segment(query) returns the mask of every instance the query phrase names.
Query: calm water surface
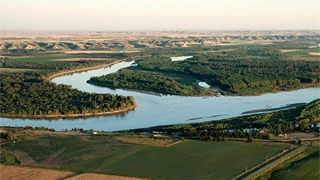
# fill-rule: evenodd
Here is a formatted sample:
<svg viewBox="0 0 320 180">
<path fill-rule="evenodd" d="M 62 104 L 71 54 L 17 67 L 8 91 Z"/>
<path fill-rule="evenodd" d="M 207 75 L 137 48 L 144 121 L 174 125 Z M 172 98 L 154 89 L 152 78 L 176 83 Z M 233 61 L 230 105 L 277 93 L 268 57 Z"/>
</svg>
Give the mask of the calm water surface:
<svg viewBox="0 0 320 180">
<path fill-rule="evenodd" d="M 320 88 L 312 88 L 289 92 L 283 92 L 258 96 L 226 97 L 193 97 L 171 96 L 162 96 L 162 97 L 135 92 L 118 89 L 114 90 L 108 88 L 95 86 L 85 83 L 91 76 L 100 76 L 106 74 L 115 72 L 122 68 L 130 66 L 133 62 L 122 62 L 110 67 L 58 77 L 52 80 L 54 83 L 72 85 L 73 87 L 83 91 L 101 93 L 109 93 L 129 96 L 130 95 L 135 97 L 138 105 L 136 109 L 125 114 L 83 118 L 71 119 L 62 119 L 52 120 L 40 119 L 36 120 L 22 119 L 0 118 L 0 124 L 7 126 L 44 126 L 58 130 L 65 129 L 70 129 L 75 127 L 79 128 L 99 130 L 109 131 L 129 129 L 171 124 L 185 123 L 206 121 L 222 119 L 230 117 L 240 116 L 242 112 L 255 109 L 270 108 L 280 107 L 287 104 L 309 102 L 320 97 Z M 203 117 L 200 119 L 190 121 L 189 119 Z"/>
</svg>

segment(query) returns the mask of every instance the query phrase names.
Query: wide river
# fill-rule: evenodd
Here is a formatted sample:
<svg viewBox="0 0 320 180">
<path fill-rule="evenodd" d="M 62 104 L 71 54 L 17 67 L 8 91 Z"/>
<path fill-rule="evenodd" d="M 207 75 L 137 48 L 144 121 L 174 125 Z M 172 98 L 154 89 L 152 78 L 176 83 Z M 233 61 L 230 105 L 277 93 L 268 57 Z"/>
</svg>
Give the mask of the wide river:
<svg viewBox="0 0 320 180">
<path fill-rule="evenodd" d="M 57 77 L 52 80 L 56 84 L 66 84 L 83 91 L 89 92 L 117 94 L 126 96 L 130 95 L 134 97 L 138 105 L 135 110 L 123 114 L 94 117 L 71 119 L 59 119 L 55 120 L 39 119 L 34 120 L 30 119 L 24 119 L 0 118 L 0 124 L 3 126 L 42 126 L 56 129 L 57 130 L 75 128 L 73 127 L 89 129 L 109 131 L 139 128 L 161 125 L 198 122 L 222 119 L 230 117 L 241 116 L 243 112 L 256 109 L 271 108 L 275 108 L 294 103 L 307 103 L 315 99 L 320 97 L 320 88 L 311 88 L 288 92 L 283 92 L 268 94 L 257 96 L 201 97 L 164 96 L 158 96 L 123 90 L 120 89 L 114 90 L 108 88 L 95 86 L 85 83 L 91 76 L 99 76 L 115 72 L 122 68 L 130 66 L 133 62 L 122 62 L 109 67 Z M 197 120 L 189 120 L 193 118 Z"/>
</svg>

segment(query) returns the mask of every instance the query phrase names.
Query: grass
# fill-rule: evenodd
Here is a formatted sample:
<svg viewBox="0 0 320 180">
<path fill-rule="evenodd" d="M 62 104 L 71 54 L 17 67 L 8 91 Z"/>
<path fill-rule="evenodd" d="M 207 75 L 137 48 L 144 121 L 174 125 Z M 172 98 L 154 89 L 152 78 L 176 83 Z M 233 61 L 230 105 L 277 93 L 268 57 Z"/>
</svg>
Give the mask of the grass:
<svg viewBox="0 0 320 180">
<path fill-rule="evenodd" d="M 0 149 L 0 162 L 4 164 L 13 165 L 18 165 L 22 163 L 12 154 L 12 153 L 4 151 L 5 150 Z"/>
<path fill-rule="evenodd" d="M 65 166 L 67 170 L 109 174 L 156 179 L 231 179 L 244 171 L 246 166 L 250 168 L 264 161 L 266 156 L 271 157 L 281 152 L 284 146 L 289 146 L 284 144 L 270 144 L 254 143 L 254 144 L 239 142 L 213 142 L 191 141 L 186 141 L 169 147 L 137 146 L 126 148 L 104 155 L 93 158 L 89 160 L 75 163 Z"/>
<path fill-rule="evenodd" d="M 63 150 L 63 153 L 59 154 L 54 160 L 57 164 L 66 164 L 88 159 L 94 157 L 98 155 L 102 155 L 131 145 L 127 143 L 120 141 L 114 139 L 107 136 L 74 136 L 68 135 L 64 136 L 52 135 L 42 135 L 36 138 L 22 141 L 14 143 L 9 143 L 2 146 L 5 150 L 13 152 L 14 151 L 22 151 L 28 153 L 32 159 L 39 163 L 46 161 L 50 157 L 59 151 Z"/>
<path fill-rule="evenodd" d="M 319 144 L 310 148 L 299 154 L 298 154 L 282 163 L 276 166 L 269 171 L 263 174 L 256 178 L 256 180 L 262 180 L 271 179 L 275 180 L 290 179 L 319 179 L 320 175 L 319 166 L 320 168 L 320 158 L 319 160 L 320 152 L 320 148 Z"/>
<path fill-rule="evenodd" d="M 315 52 L 313 53 L 319 53 L 320 51 L 319 49 L 306 49 L 308 50 L 303 50 L 288 52 L 284 52 L 285 54 L 290 55 L 291 55 L 293 60 L 305 60 L 316 61 L 320 61 L 320 57 L 316 55 L 310 55 L 309 53 Z"/>
</svg>

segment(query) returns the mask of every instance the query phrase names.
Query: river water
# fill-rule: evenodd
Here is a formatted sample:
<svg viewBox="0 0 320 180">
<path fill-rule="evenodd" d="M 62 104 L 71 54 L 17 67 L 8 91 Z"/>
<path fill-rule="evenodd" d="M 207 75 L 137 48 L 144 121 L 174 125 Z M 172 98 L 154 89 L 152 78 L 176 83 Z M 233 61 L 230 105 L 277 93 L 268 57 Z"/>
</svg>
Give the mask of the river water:
<svg viewBox="0 0 320 180">
<path fill-rule="evenodd" d="M 320 97 L 320 88 L 311 88 L 288 92 L 282 92 L 257 96 L 201 97 L 164 96 L 159 96 L 118 89 L 114 90 L 108 88 L 95 86 L 85 83 L 91 76 L 99 76 L 115 72 L 122 68 L 130 66 L 133 62 L 122 62 L 109 67 L 57 77 L 52 80 L 54 83 L 72 85 L 73 87 L 83 91 L 101 93 L 109 93 L 123 95 L 127 96 L 130 95 L 134 97 L 138 105 L 135 110 L 123 114 L 72 119 L 59 119 L 55 120 L 39 119 L 34 120 L 28 119 L 24 119 L 0 118 L 0 124 L 3 126 L 42 126 L 56 129 L 57 130 L 75 128 L 73 127 L 89 129 L 109 131 L 148 127 L 152 126 L 173 124 L 199 122 L 222 119 L 230 117 L 241 116 L 243 112 L 256 109 L 271 108 L 275 108 L 294 103 L 307 103 L 315 99 Z"/>
</svg>

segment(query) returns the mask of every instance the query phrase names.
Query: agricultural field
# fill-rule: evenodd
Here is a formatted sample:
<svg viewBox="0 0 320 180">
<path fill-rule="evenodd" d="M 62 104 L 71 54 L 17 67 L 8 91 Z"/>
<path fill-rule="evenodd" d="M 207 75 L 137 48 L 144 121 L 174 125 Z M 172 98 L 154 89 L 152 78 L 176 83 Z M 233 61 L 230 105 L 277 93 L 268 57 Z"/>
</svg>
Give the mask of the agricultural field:
<svg viewBox="0 0 320 180">
<path fill-rule="evenodd" d="M 163 147 L 173 145 L 180 142 L 180 140 L 176 139 L 169 138 L 167 139 L 163 138 L 153 139 L 155 138 L 150 138 L 146 136 L 142 135 L 137 135 L 139 136 L 120 136 L 115 138 L 118 140 L 124 141 L 126 142 L 135 144 L 139 144 L 155 146 Z"/>
<path fill-rule="evenodd" d="M 2 148 L 10 152 L 14 153 L 22 160 L 23 164 L 28 165 L 38 166 L 53 167 L 62 167 L 60 166 L 80 161 L 86 160 L 99 155 L 104 155 L 117 150 L 125 148 L 125 149 L 133 145 L 122 141 L 114 140 L 113 138 L 106 136 L 75 136 L 67 135 L 63 136 L 55 135 L 35 135 L 34 138 L 14 143 L 9 143 L 2 146 Z"/>
<path fill-rule="evenodd" d="M 230 179 L 244 172 L 246 166 L 250 168 L 264 161 L 266 157 L 271 157 L 283 151 L 283 148 L 290 146 L 287 144 L 270 144 L 254 143 L 254 144 L 238 142 L 213 142 L 191 141 L 185 141 L 169 147 L 141 146 L 143 145 L 126 148 L 107 154 L 90 159 L 86 161 L 81 161 L 64 166 L 62 168 L 73 171 L 89 172 L 106 174 L 155 179 Z"/>
<path fill-rule="evenodd" d="M 320 151 L 320 145 L 318 142 L 318 145 L 315 145 L 301 153 L 296 155 L 282 163 L 271 169 L 272 170 L 267 172 L 254 179 L 259 180 L 264 180 L 271 179 L 275 180 L 290 179 L 319 179 L 320 175 L 319 166 L 320 168 L 320 161 L 319 157 Z"/>
<path fill-rule="evenodd" d="M 291 52 L 290 50 L 286 50 L 282 51 L 284 54 L 291 55 L 293 60 L 301 60 L 316 61 L 320 61 L 320 49 L 313 49 L 301 50 L 291 49 Z"/>
<path fill-rule="evenodd" d="M 93 179 L 104 180 L 141 180 L 141 178 L 126 177 L 122 176 L 105 175 L 101 174 L 85 173 L 83 174 L 77 175 L 66 179 L 69 180 L 88 180 L 92 179 L 95 180 Z"/>
<path fill-rule="evenodd" d="M 75 173 L 66 171 L 62 171 L 43 169 L 38 168 L 22 167 L 14 166 L 0 165 L 0 170 L 1 174 L 0 175 L 0 179 L 20 180 L 22 179 L 43 180 L 62 179 L 75 175 Z"/>
</svg>

